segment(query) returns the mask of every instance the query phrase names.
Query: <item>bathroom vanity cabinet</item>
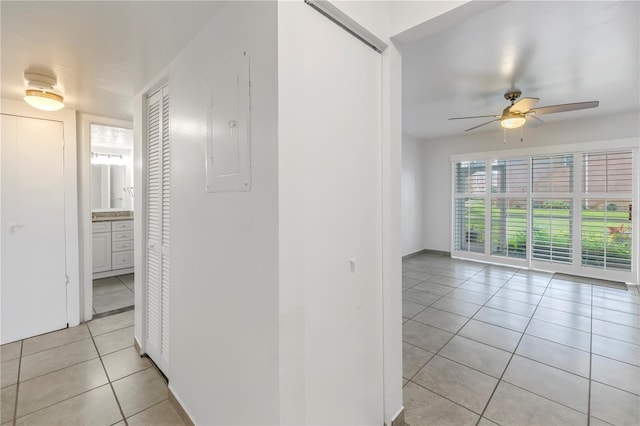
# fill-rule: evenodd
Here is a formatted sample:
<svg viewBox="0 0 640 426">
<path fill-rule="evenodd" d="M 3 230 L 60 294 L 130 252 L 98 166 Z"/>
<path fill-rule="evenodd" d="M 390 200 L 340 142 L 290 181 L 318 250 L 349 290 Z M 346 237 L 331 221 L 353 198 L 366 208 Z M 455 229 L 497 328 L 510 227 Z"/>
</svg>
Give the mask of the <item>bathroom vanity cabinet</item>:
<svg viewBox="0 0 640 426">
<path fill-rule="evenodd" d="M 133 222 L 130 218 L 122 219 L 116 217 L 108 219 L 94 219 L 92 226 L 92 247 L 93 279 L 125 274 L 133 272 L 134 260 L 133 253 Z"/>
</svg>

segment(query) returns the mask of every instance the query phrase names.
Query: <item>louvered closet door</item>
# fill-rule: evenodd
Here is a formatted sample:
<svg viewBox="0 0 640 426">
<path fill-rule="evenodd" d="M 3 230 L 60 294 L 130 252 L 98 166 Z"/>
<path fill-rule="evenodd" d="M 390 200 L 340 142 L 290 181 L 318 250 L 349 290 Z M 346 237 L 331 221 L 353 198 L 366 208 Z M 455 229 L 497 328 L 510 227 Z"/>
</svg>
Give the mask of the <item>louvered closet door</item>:
<svg viewBox="0 0 640 426">
<path fill-rule="evenodd" d="M 169 346 L 170 260 L 169 248 L 170 220 L 170 152 L 169 108 L 169 87 L 165 87 L 148 98 L 147 185 L 147 259 L 146 340 L 145 351 L 168 376 L 169 358 Z"/>
</svg>

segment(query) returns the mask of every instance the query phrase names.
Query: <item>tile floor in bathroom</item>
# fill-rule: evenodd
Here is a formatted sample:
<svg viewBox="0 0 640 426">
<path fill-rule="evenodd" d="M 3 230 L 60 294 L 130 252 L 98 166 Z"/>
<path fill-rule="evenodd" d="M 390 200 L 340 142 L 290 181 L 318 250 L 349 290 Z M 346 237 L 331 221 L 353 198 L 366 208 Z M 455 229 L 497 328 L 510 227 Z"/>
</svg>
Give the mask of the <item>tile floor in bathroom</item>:
<svg viewBox="0 0 640 426">
<path fill-rule="evenodd" d="M 607 282 L 470 262 L 435 254 L 423 254 L 403 261 L 403 388 L 406 423 L 411 426 L 428 425 L 640 425 L 640 308 L 640 293 L 637 286 L 606 286 Z"/>
<path fill-rule="evenodd" d="M 144 425 L 183 425 L 182 421 L 168 399 L 167 385 L 162 377 L 147 359 L 139 356 L 133 345 L 134 311 L 129 311 L 88 322 L 79 326 L 34 337 L 2 346 L 0 355 L 2 371 L 0 425 L 12 425 Z"/>
<path fill-rule="evenodd" d="M 133 307 L 134 303 L 134 274 L 123 275 L 93 280 L 93 306 L 94 314 L 100 314 L 129 307 Z"/>
</svg>

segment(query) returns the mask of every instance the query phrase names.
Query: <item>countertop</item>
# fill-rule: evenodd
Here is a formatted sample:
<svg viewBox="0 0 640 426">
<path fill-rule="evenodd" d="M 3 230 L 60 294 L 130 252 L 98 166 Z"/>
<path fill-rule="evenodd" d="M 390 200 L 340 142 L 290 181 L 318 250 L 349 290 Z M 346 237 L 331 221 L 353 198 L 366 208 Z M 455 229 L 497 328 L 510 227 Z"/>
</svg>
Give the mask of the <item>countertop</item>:
<svg viewBox="0 0 640 426">
<path fill-rule="evenodd" d="M 92 222 L 117 221 L 128 220 L 132 220 L 134 217 L 132 211 L 109 211 L 105 212 L 92 212 Z"/>
</svg>

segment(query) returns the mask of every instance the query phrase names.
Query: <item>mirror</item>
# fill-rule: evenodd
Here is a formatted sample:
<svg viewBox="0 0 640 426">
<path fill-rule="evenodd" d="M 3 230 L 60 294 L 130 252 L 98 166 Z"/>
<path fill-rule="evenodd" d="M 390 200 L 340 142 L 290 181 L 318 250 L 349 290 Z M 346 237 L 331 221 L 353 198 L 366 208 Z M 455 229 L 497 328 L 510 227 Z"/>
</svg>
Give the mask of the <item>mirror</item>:
<svg viewBox="0 0 640 426">
<path fill-rule="evenodd" d="M 124 210 L 133 210 L 133 173 L 132 161 L 133 133 L 131 129 L 91 124 L 91 160 L 92 166 L 91 195 L 93 211 Z"/>
<path fill-rule="evenodd" d="M 131 210 L 126 196 L 132 196 L 131 192 L 126 183 L 126 167 L 123 165 L 92 164 L 92 210 L 105 210 L 109 209 L 124 210 Z"/>
</svg>

